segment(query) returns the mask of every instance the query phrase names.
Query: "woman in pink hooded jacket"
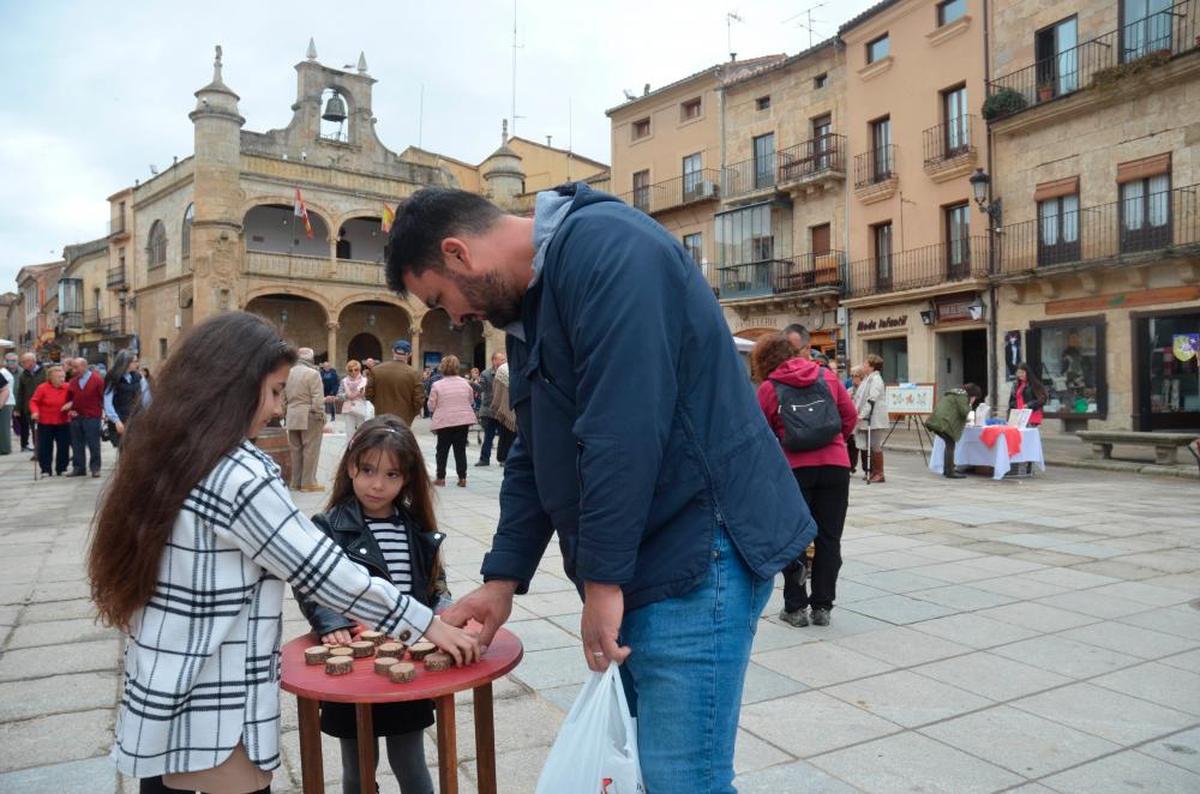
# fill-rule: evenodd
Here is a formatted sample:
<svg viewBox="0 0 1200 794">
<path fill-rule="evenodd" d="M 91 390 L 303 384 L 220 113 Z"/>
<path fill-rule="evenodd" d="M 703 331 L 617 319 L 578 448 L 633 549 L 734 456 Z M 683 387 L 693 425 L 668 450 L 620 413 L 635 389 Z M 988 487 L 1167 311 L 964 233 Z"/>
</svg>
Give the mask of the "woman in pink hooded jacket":
<svg viewBox="0 0 1200 794">
<path fill-rule="evenodd" d="M 443 377 L 432 386 L 427 406 L 432 413 L 431 427 L 437 436 L 435 486 L 444 486 L 449 449 L 453 448 L 459 487 L 466 487 L 467 469 L 466 448 L 469 428 L 477 421 L 473 406 L 474 391 L 470 383 L 459 375 L 460 363 L 456 356 L 448 355 L 440 362 L 439 369 Z"/>
<path fill-rule="evenodd" d="M 783 334 L 771 333 L 759 339 L 750 355 L 755 378 L 761 382 L 757 390 L 758 401 L 772 429 L 781 440 L 785 435 L 776 384 L 801 388 L 812 387 L 820 377 L 835 404 L 841 423 L 840 431 L 824 446 L 803 451 L 783 450 L 818 528 L 808 592 L 805 586 L 802 560 L 795 561 L 784 569 L 784 607 L 779 619 L 793 626 L 800 627 L 809 625 L 808 609 L 811 605 L 813 625 L 828 626 L 836 591 L 836 583 L 841 564 L 840 543 L 848 504 L 850 468 L 846 439 L 852 436 L 858 417 L 853 401 L 835 373 L 794 348 Z"/>
</svg>

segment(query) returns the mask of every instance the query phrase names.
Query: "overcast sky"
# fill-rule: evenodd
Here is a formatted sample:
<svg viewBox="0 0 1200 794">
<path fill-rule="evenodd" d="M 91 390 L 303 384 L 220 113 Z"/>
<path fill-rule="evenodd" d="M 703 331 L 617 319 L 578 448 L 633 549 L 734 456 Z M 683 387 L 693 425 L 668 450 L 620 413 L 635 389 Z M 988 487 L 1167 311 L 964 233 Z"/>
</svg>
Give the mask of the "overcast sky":
<svg viewBox="0 0 1200 794">
<path fill-rule="evenodd" d="M 309 36 L 314 37 L 321 63 L 337 68 L 354 63 L 363 50 L 376 83 L 373 101 L 380 140 L 397 153 L 411 144 L 477 163 L 498 146 L 501 119 L 511 115 L 514 5 L 510 0 L 439 0 L 435 2 L 226 2 L 87 2 L 0 0 L 0 71 L 6 78 L 0 98 L 0 291 L 14 290 L 19 267 L 60 258 L 63 246 L 105 235 L 108 216 L 107 196 L 192 151 L 194 91 L 210 80 L 214 43 L 223 45 L 226 83 L 238 93 L 246 130 L 263 131 L 287 125 L 296 91 L 295 64 L 303 59 Z M 575 150 L 582 155 L 610 163 L 609 123 L 603 111 L 623 101 L 622 90 L 658 87 L 728 58 L 726 14 L 733 9 L 743 21 L 731 24 L 732 45 L 739 58 L 804 50 L 810 43 L 805 11 L 819 5 L 812 13 L 815 42 L 833 34 L 839 24 L 872 4 L 871 0 L 786 0 L 606 0 L 517 0 L 517 134 Z M 423 125 L 417 113 L 424 85 Z"/>
</svg>

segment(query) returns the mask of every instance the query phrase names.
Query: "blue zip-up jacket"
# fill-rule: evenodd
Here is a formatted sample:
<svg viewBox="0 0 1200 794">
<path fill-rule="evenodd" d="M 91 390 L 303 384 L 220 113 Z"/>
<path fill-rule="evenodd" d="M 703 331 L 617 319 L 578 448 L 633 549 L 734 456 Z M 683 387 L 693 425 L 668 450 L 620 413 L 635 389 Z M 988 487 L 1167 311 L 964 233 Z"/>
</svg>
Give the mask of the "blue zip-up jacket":
<svg viewBox="0 0 1200 794">
<path fill-rule="evenodd" d="M 498 529 L 481 569 L 484 579 L 514 579 L 523 594 L 553 533 L 557 531 L 566 572 L 581 590 L 584 581 L 622 584 L 626 610 L 689 592 L 701 584 L 709 571 L 713 533 L 723 525 L 744 561 L 759 578 L 769 578 L 802 553 L 817 530 L 777 441 L 764 419 L 713 292 L 684 248 L 653 220 L 610 196 L 575 183 L 555 189 L 574 200 L 539 252 L 540 267 L 522 301 L 520 327 L 508 335 L 511 404 L 517 416 L 518 436 L 506 461 Z"/>
</svg>

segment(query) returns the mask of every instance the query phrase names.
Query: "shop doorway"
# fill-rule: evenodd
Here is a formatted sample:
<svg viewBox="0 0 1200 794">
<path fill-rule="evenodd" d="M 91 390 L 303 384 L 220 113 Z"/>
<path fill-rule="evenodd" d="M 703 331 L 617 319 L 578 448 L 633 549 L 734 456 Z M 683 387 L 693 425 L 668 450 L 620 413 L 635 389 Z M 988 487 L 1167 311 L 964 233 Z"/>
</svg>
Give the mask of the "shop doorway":
<svg viewBox="0 0 1200 794">
<path fill-rule="evenodd" d="M 955 332 L 938 333 L 936 342 L 938 361 L 936 381 L 939 394 L 949 389 L 959 387 L 966 383 L 975 383 L 986 391 L 988 381 L 987 370 L 987 334 L 985 329 L 974 329 Z M 993 403 L 996 397 L 989 394 L 989 398 Z"/>
<path fill-rule="evenodd" d="M 867 354 L 877 354 L 883 359 L 882 376 L 885 383 L 896 383 L 909 382 L 909 375 L 907 341 L 907 336 L 898 338 L 876 339 L 867 341 L 866 348 Z"/>
<path fill-rule="evenodd" d="M 1136 317 L 1134 321 L 1136 363 L 1134 369 L 1136 397 L 1135 403 L 1134 428 L 1141 431 L 1200 431 L 1200 354 L 1196 353 L 1200 337 L 1200 312 L 1181 312 L 1170 314 Z"/>
</svg>

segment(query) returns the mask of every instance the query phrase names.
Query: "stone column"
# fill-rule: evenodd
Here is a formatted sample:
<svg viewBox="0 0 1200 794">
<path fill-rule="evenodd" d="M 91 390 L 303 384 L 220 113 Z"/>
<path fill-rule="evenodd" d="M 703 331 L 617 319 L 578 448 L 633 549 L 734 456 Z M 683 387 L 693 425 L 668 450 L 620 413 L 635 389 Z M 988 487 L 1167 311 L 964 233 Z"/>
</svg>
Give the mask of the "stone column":
<svg viewBox="0 0 1200 794">
<path fill-rule="evenodd" d="M 412 351 L 410 359 L 410 364 L 420 372 L 423 368 L 421 363 L 420 340 L 421 329 L 420 329 L 419 320 L 414 320 L 415 325 L 411 330 L 411 337 Z"/>
<path fill-rule="evenodd" d="M 327 353 L 328 359 L 336 369 L 343 363 L 339 358 L 339 352 L 337 349 L 337 333 L 341 324 L 337 321 L 327 321 L 325 325 L 327 329 Z"/>
<path fill-rule="evenodd" d="M 485 322 L 484 326 L 485 354 L 485 363 L 487 367 L 491 366 L 493 356 L 495 352 L 505 352 L 506 348 L 506 334 L 501 330 L 496 328 L 489 323 Z"/>
</svg>

